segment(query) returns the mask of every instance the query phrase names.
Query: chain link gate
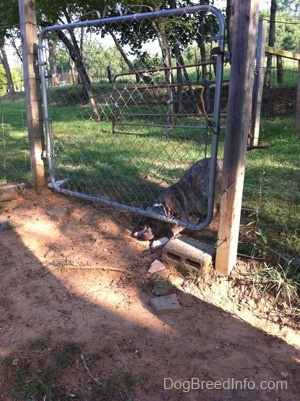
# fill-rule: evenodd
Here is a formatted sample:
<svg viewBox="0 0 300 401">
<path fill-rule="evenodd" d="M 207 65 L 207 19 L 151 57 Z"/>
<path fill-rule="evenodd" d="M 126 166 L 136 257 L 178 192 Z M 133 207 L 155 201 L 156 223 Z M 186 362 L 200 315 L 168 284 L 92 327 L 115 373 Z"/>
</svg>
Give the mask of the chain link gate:
<svg viewBox="0 0 300 401">
<path fill-rule="evenodd" d="M 140 10 L 141 12 L 130 14 L 130 6 L 123 12 L 118 5 L 115 9 L 107 8 L 102 16 L 97 12 L 97 19 L 45 28 L 40 34 L 38 47 L 46 145 L 46 155 L 52 188 L 61 193 L 101 203 L 165 221 L 169 221 L 191 229 L 199 230 L 209 225 L 213 215 L 214 186 L 220 124 L 220 108 L 223 71 L 225 26 L 224 17 L 218 9 L 212 6 L 197 6 L 159 11 Z M 186 169 L 195 161 L 208 156 L 212 159 L 205 215 L 195 222 L 177 221 L 146 211 L 145 207 L 151 204 L 164 187 L 176 182 Z M 66 57 L 66 51 L 58 46 L 56 34 L 70 52 L 71 58 Z"/>
</svg>

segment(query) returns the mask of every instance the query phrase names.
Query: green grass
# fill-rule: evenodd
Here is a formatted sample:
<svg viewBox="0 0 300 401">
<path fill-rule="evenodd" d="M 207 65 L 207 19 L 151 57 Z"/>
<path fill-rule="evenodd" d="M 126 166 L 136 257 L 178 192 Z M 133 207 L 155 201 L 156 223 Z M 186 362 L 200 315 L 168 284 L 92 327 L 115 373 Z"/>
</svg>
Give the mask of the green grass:
<svg viewBox="0 0 300 401">
<path fill-rule="evenodd" d="M 160 191 L 162 187 L 176 181 L 192 161 L 204 157 L 206 150 L 204 143 L 189 140 L 189 131 L 181 133 L 180 138 L 167 133 L 153 135 L 152 129 L 135 135 L 113 135 L 111 123 L 108 119 L 109 109 L 103 95 L 99 102 L 102 112 L 103 122 L 94 122 L 89 107 L 82 105 L 75 89 L 65 88 L 64 100 L 61 104 L 61 88 L 56 90 L 51 109 L 52 127 L 56 157 L 57 179 L 69 179 L 68 188 L 134 206 L 146 207 Z M 292 305 L 299 304 L 300 207 L 300 176 L 299 137 L 295 130 L 294 118 L 262 120 L 260 136 L 261 142 L 266 148 L 248 152 L 243 200 L 243 207 L 248 213 L 243 216 L 241 228 L 242 242 L 240 249 L 245 253 L 267 258 L 268 262 L 252 278 L 253 284 L 263 293 L 271 293 L 277 302 L 284 301 Z M 37 399 L 46 396 L 47 401 L 65 401 L 70 399 L 67 391 L 59 386 L 59 374 L 75 364 L 79 357 L 80 349 L 77 344 L 69 343 L 61 344 L 50 354 L 37 357 L 47 342 L 32 344 L 31 357 L 0 358 L 0 382 L 5 384 L 5 390 L 15 401 Z M 30 168 L 28 144 L 24 122 L 24 104 L 23 99 L 12 101 L 2 99 L 0 106 L 2 116 L 0 150 L 0 182 L 30 182 Z M 119 377 L 112 377 L 106 380 L 94 399 L 108 400 L 117 394 L 130 394 L 141 379 L 127 372 Z M 220 143 L 218 155 L 222 156 L 223 144 Z M 137 122 L 142 126 L 143 120 Z M 199 135 L 207 134 L 200 131 Z"/>
<path fill-rule="evenodd" d="M 251 273 L 253 283 L 262 295 L 267 293 L 272 295 L 276 302 L 286 302 L 291 307 L 295 306 L 296 308 L 300 306 L 300 272 L 299 268 L 300 266 L 299 262 L 292 260 L 285 266 L 282 266 L 279 262 L 276 266 L 265 263 L 263 268 L 255 270 Z"/>
<path fill-rule="evenodd" d="M 299 138 L 295 131 L 293 118 L 289 118 L 265 121 L 261 124 L 261 142 L 268 146 L 266 149 L 252 151 L 247 154 L 247 164 L 243 202 L 243 206 L 254 210 L 252 218 L 256 232 L 262 234 L 257 236 L 257 240 L 277 250 L 288 258 L 299 256 L 300 252 L 300 183 Z M 265 240 L 261 241 L 263 236 Z"/>
<path fill-rule="evenodd" d="M 277 73 L 276 58 L 277 57 L 273 56 L 273 62 L 271 67 L 271 71 L 270 82 L 271 87 L 277 87 L 279 86 L 283 88 L 289 88 L 297 86 L 298 74 L 298 60 L 291 60 L 283 58 L 283 82 L 279 85 L 277 81 Z M 229 80 L 230 76 L 230 65 L 226 65 L 224 68 L 224 80 Z"/>
<path fill-rule="evenodd" d="M 89 106 L 84 102 L 81 88 L 77 86 L 52 89 L 49 101 L 53 132 L 57 180 L 68 179 L 67 188 L 73 190 L 124 204 L 143 208 L 153 201 L 163 187 L 175 182 L 192 162 L 203 157 L 210 152 L 211 132 L 201 129 L 192 133 L 188 126 L 189 121 L 182 121 L 188 127 L 179 129 L 159 129 L 155 126 L 157 122 L 154 117 L 148 127 L 144 126 L 146 119 L 140 118 L 136 120 L 133 134 L 112 134 L 110 99 L 111 87 L 100 84 L 96 89 L 98 103 L 102 121 L 98 122 L 94 121 Z M 298 147 L 299 139 L 295 131 L 294 118 L 286 118 L 262 120 L 260 136 L 260 142 L 268 148 L 248 152 L 243 201 L 243 207 L 249 210 L 245 219 L 246 229 L 252 231 L 251 237 L 244 242 L 244 250 L 248 240 L 254 247 L 249 247 L 250 251 L 264 253 L 267 247 L 274 249 L 287 258 L 297 257 L 300 253 L 299 235 L 300 167 Z M 13 101 L 1 99 L 0 108 L 3 118 L 0 148 L 0 182 L 30 182 L 30 167 L 28 145 L 24 123 L 24 103 L 22 99 Z M 208 138 L 207 145 L 200 141 L 189 140 L 196 135 L 202 139 Z M 222 157 L 223 143 L 219 144 L 219 156 Z M 262 242 L 263 246 L 257 245 Z"/>
<path fill-rule="evenodd" d="M 10 396 L 12 400 L 23 401 L 38 399 L 46 399 L 49 401 L 66 401 L 71 398 L 66 389 L 61 388 L 58 384 L 60 376 L 63 370 L 73 366 L 79 357 L 80 349 L 78 345 L 73 343 L 64 343 L 58 346 L 54 353 L 41 356 L 47 348 L 47 341 L 43 339 L 31 345 L 31 353 L 26 356 L 25 355 L 5 358 L 0 357 L 0 382 L 4 392 Z"/>
<path fill-rule="evenodd" d="M 89 380 L 88 376 L 80 362 L 80 346 L 72 342 L 67 342 L 60 344 L 56 347 L 49 347 L 49 342 L 47 338 L 40 338 L 29 344 L 27 351 L 23 350 L 20 354 L 9 357 L 0 357 L 0 377 L 1 395 L 10 397 L 9 399 L 16 401 L 31 401 L 36 400 L 59 401 L 67 401 L 75 397 L 69 388 L 62 387 L 61 382 L 61 378 L 68 370 L 81 367 L 83 376 L 87 375 L 87 381 Z M 101 380 L 102 386 L 96 386 L 93 390 L 95 401 L 117 399 L 132 400 L 130 395 L 141 383 L 142 379 L 131 372 L 126 370 L 120 374 L 113 374 L 108 375 L 104 373 L 104 378 Z M 100 355 L 91 355 L 88 359 L 89 365 L 93 365 L 93 361 L 101 359 Z"/>
<path fill-rule="evenodd" d="M 112 134 L 112 127 L 110 122 L 104 121 L 100 123 L 90 120 L 82 120 L 63 118 L 60 110 L 60 118 L 55 118 L 56 110 L 53 114 L 53 123 L 52 128 L 54 135 L 54 144 L 56 156 L 57 179 L 69 179 L 69 188 L 92 195 L 96 194 L 117 202 L 140 206 L 144 206 L 153 200 L 160 190 L 160 185 L 165 185 L 175 181 L 183 172 L 192 160 L 196 160 L 205 156 L 205 149 L 202 142 L 186 141 L 184 136 L 157 133 L 149 127 L 148 134 Z M 138 124 L 143 128 L 143 121 L 139 121 Z M 70 107 L 67 114 L 70 115 Z"/>
<path fill-rule="evenodd" d="M 13 100 L 5 100 L 5 97 L 0 100 L 0 184 L 19 182 L 29 183 L 31 175 L 30 166 L 30 156 L 28 139 L 26 121 L 25 103 L 22 95 L 21 95 Z"/>
</svg>

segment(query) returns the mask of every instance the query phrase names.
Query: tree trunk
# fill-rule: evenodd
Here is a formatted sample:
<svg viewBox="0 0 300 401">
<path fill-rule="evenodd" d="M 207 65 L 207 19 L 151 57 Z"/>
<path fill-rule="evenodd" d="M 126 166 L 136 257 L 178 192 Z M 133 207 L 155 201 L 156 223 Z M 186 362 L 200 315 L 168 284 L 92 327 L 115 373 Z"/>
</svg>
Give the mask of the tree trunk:
<svg viewBox="0 0 300 401">
<path fill-rule="evenodd" d="M 275 41 L 275 34 L 276 18 L 277 4 L 277 0 L 271 0 L 270 16 L 269 37 L 268 42 L 268 46 L 273 47 L 274 47 Z M 265 80 L 265 86 L 266 88 L 270 88 L 271 71 L 272 63 L 272 54 L 268 54 L 267 59 L 266 73 Z"/>
<path fill-rule="evenodd" d="M 57 31 L 58 36 L 63 42 L 69 50 L 70 56 L 73 61 L 78 72 L 79 76 L 82 81 L 82 83 L 86 98 L 88 99 L 92 109 L 93 113 L 93 117 L 98 121 L 101 119 L 97 108 L 97 104 L 92 91 L 91 82 L 82 59 L 82 53 L 80 49 L 75 35 L 73 29 L 68 30 L 71 40 L 61 31 Z M 72 23 L 71 18 L 66 8 L 63 8 L 62 11 L 68 23 Z M 81 30 L 81 38 L 83 33 Z"/>
<path fill-rule="evenodd" d="M 178 43 L 176 43 L 174 47 L 174 52 L 176 60 L 177 70 L 176 68 L 177 84 L 176 102 L 175 109 L 177 110 L 173 110 L 177 113 L 184 109 L 183 108 L 182 100 L 183 94 L 183 64 L 184 64 L 180 50 Z"/>
<path fill-rule="evenodd" d="M 206 75 L 207 71 L 207 67 L 205 63 L 206 61 L 206 57 L 205 38 L 205 27 L 202 21 L 201 20 L 200 30 L 200 34 L 202 38 L 200 45 L 199 44 L 200 50 L 200 62 L 203 63 L 201 67 L 202 73 L 202 79 L 204 79 Z M 203 20 L 203 17 L 200 18 Z"/>
<path fill-rule="evenodd" d="M 83 87 L 92 109 L 94 117 L 97 121 L 100 121 L 100 116 L 98 112 L 96 100 L 95 100 L 91 86 L 91 82 L 84 65 L 81 57 L 78 50 L 74 46 L 74 42 L 69 39 L 62 30 L 58 30 L 57 34 L 60 40 L 64 43 L 68 50 L 71 58 L 75 65 L 82 82 Z"/>
<path fill-rule="evenodd" d="M 282 85 L 283 81 L 283 66 L 282 57 L 278 55 L 276 56 L 277 68 L 277 83 L 280 85 Z"/>
<path fill-rule="evenodd" d="M 145 82 L 146 84 L 151 82 L 152 81 L 150 77 L 145 75 L 138 72 L 135 67 L 131 62 L 124 51 L 117 38 L 111 28 L 107 26 L 106 28 L 108 32 L 111 36 L 116 46 L 125 62 L 130 70 L 131 71 L 135 73 L 136 75 L 137 82 L 141 81 L 141 80 Z"/>
<path fill-rule="evenodd" d="M 14 93 L 15 95 L 15 90 L 12 77 L 11 72 L 9 65 L 5 48 L 5 46 L 4 45 L 0 47 L 0 59 L 3 65 L 5 72 L 7 80 L 8 88 L 9 93 L 13 95 Z"/>
<path fill-rule="evenodd" d="M 172 68 L 170 49 L 165 28 L 164 24 L 159 20 L 152 20 L 152 25 L 154 29 L 157 34 L 157 38 L 161 49 L 163 59 L 163 63 L 165 68 L 165 81 L 167 85 L 168 89 L 168 94 L 169 98 L 167 102 L 168 104 L 168 121 L 171 126 L 175 124 L 174 101 L 174 90 L 172 86 L 173 81 Z"/>
<path fill-rule="evenodd" d="M 228 50 L 231 51 L 232 43 L 233 22 L 234 20 L 234 0 L 227 0 L 226 12 L 227 26 L 227 36 Z"/>
<path fill-rule="evenodd" d="M 136 72 L 136 68 L 134 66 L 128 58 L 126 54 L 123 49 L 114 33 L 111 28 L 107 26 L 106 28 L 108 32 L 111 36 L 116 46 L 125 62 L 129 68 L 132 72 Z"/>
<path fill-rule="evenodd" d="M 49 56 L 49 60 L 50 78 L 51 78 L 50 82 L 50 86 L 57 86 L 58 84 L 57 74 L 56 65 L 56 43 L 54 40 L 50 39 L 48 41 Z"/>
</svg>

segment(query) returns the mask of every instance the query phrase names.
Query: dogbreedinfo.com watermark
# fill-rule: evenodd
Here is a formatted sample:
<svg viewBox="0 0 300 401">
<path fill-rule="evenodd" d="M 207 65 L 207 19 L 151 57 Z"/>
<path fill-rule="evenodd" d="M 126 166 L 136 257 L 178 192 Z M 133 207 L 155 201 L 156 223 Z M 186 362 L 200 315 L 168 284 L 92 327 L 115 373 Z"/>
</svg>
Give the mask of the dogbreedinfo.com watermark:
<svg viewBox="0 0 300 401">
<path fill-rule="evenodd" d="M 245 377 L 243 380 L 238 380 L 231 378 L 224 380 L 218 380 L 214 381 L 206 380 L 201 380 L 198 378 L 192 378 L 189 380 L 180 381 L 182 380 L 174 380 L 171 378 L 164 378 L 164 390 L 178 390 L 187 393 L 194 390 L 259 390 L 287 390 L 288 386 L 287 381 L 264 381 L 256 382 Z"/>
</svg>

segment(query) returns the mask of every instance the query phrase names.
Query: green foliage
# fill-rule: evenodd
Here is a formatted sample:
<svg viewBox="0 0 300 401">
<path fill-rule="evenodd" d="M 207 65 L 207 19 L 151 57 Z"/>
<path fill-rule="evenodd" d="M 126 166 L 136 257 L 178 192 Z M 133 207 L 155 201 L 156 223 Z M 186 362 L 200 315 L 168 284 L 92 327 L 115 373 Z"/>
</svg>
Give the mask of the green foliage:
<svg viewBox="0 0 300 401">
<path fill-rule="evenodd" d="M 300 24 L 298 18 L 289 14 L 285 12 L 281 12 L 277 14 L 276 31 L 276 47 L 286 50 L 293 51 L 297 51 L 297 53 L 299 49 L 300 31 Z"/>
<path fill-rule="evenodd" d="M 289 51 L 297 51 L 297 53 L 299 49 L 300 33 L 300 29 L 299 18 L 298 16 L 287 11 L 281 11 L 276 13 L 275 38 L 276 36 L 275 47 L 277 48 Z M 270 15 L 269 11 L 263 11 L 260 16 L 268 21 Z"/>
<path fill-rule="evenodd" d="M 7 85 L 7 81 L 4 69 L 2 64 L 0 64 L 0 95 L 2 95 L 6 93 Z"/>
<path fill-rule="evenodd" d="M 56 64 L 57 72 L 59 73 L 63 73 L 64 71 L 68 71 L 71 69 L 71 65 L 69 53 L 65 47 L 58 47 L 56 55 Z"/>
<path fill-rule="evenodd" d="M 110 65 L 113 75 L 122 73 L 123 69 L 124 61 L 119 51 L 113 46 L 107 48 L 103 47 L 100 43 L 96 41 L 86 40 L 83 47 L 83 55 L 86 61 L 86 66 L 90 77 L 92 82 L 101 82 L 105 79 L 107 82 L 107 74 L 106 67 Z"/>
<path fill-rule="evenodd" d="M 276 265 L 269 265 L 265 263 L 263 268 L 253 272 L 252 276 L 254 285 L 260 291 L 262 295 L 268 293 L 275 297 L 275 302 L 282 301 L 288 303 L 290 307 L 300 305 L 300 264 L 293 260 L 284 266 L 279 263 Z"/>
<path fill-rule="evenodd" d="M 297 14 L 300 10 L 300 1 L 298 0 L 277 0 L 277 7 L 278 11 L 287 11 L 287 9 L 290 14 Z"/>
<path fill-rule="evenodd" d="M 21 68 L 21 67 L 17 68 L 16 68 L 11 71 L 13 81 L 15 86 L 19 88 L 21 88 L 23 85 L 23 74 Z"/>
</svg>

